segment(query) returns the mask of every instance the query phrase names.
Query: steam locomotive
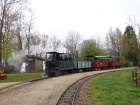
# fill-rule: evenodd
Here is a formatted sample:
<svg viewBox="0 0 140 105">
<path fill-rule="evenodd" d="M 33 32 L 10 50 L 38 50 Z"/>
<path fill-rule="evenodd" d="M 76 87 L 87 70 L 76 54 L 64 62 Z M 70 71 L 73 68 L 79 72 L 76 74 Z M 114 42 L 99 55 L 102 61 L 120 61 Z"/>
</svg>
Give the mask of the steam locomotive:
<svg viewBox="0 0 140 105">
<path fill-rule="evenodd" d="M 50 77 L 54 76 L 58 76 L 62 74 L 68 73 L 79 72 L 81 69 L 84 73 L 85 71 L 98 70 L 107 69 L 116 68 L 120 68 L 121 66 L 121 59 L 120 57 L 106 56 L 87 56 L 86 55 L 87 59 L 86 61 L 77 61 L 79 60 L 75 61 L 73 60 L 74 58 L 72 54 L 65 53 L 53 52 L 47 52 L 46 55 L 45 65 L 45 69 L 46 75 L 48 75 Z"/>
</svg>

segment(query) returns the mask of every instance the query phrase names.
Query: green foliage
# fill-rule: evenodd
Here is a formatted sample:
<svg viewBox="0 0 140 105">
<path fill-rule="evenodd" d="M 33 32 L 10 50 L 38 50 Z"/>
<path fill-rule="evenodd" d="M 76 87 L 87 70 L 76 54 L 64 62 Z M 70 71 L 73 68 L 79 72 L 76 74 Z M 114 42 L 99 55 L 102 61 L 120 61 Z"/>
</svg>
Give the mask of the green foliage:
<svg viewBox="0 0 140 105">
<path fill-rule="evenodd" d="M 7 43 L 3 44 L 2 50 L 0 50 L 1 55 L 2 53 L 2 58 L 4 58 L 5 59 L 10 57 L 12 52 L 15 50 L 15 46 L 11 43 L 9 42 L 5 42 Z"/>
<path fill-rule="evenodd" d="M 24 11 L 29 10 L 28 5 L 28 0 L 1 0 L 0 3 L 0 67 L 2 66 L 2 62 L 3 58 L 7 63 L 7 59 L 12 55 L 10 54 L 14 51 L 12 50 L 15 49 L 15 45 L 14 44 L 19 42 L 17 41 L 19 41 L 17 37 L 16 37 L 17 35 L 20 36 L 20 33 L 25 33 L 27 29 L 28 28 L 24 26 L 25 22 L 26 24 L 24 17 Z M 20 9 L 21 7 L 25 9 Z M 24 24 L 23 23 L 24 20 Z"/>
<path fill-rule="evenodd" d="M 85 56 L 91 55 L 95 56 L 93 55 L 103 55 L 104 54 L 103 49 L 100 48 L 100 45 L 95 41 L 97 40 L 91 39 L 87 39 L 89 40 L 85 40 L 82 42 L 81 49 L 81 58 L 84 59 L 85 59 Z"/>
<path fill-rule="evenodd" d="M 122 66 L 125 67 L 129 67 L 131 63 L 129 60 L 123 59 L 122 60 Z"/>
<path fill-rule="evenodd" d="M 131 72 L 131 70 L 122 70 L 124 71 L 119 71 L 105 74 L 101 76 L 94 78 L 92 83 L 88 91 L 89 97 L 90 95 L 89 105 L 139 105 L 140 103 L 139 96 L 140 98 L 140 89 L 135 86 L 132 81 Z"/>
<path fill-rule="evenodd" d="M 125 59 L 129 61 L 134 63 L 135 67 L 137 65 L 138 61 L 138 44 L 136 35 L 134 29 L 133 31 L 133 27 L 129 26 L 127 26 L 125 31 L 123 37 L 122 43 L 123 49 L 122 53 Z"/>
<path fill-rule="evenodd" d="M 16 82 L 28 80 L 42 77 L 43 73 L 23 73 L 19 74 L 9 74 L 7 75 L 7 79 L 3 80 L 0 80 L 0 83 L 9 82 Z"/>
</svg>

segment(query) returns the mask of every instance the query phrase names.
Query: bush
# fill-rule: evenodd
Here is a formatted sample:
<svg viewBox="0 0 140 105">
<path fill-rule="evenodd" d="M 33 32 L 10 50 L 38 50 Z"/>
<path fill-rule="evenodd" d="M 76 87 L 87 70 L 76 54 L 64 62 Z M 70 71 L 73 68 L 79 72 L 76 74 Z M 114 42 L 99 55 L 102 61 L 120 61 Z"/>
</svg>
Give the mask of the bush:
<svg viewBox="0 0 140 105">
<path fill-rule="evenodd" d="M 130 67 L 131 66 L 131 62 L 127 60 L 123 59 L 122 60 L 122 66 L 125 67 Z"/>
<path fill-rule="evenodd" d="M 7 67 L 3 67 L 4 72 L 8 74 L 11 74 L 15 69 L 15 67 L 13 66 L 5 66 Z"/>
</svg>

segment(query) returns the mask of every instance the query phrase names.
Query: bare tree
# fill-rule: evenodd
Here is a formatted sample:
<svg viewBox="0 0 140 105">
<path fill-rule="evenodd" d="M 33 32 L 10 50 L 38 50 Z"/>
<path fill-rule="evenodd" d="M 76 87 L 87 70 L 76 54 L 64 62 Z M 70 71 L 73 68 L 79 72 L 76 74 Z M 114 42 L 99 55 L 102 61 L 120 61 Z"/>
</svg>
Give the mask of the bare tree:
<svg viewBox="0 0 140 105">
<path fill-rule="evenodd" d="M 105 45 L 106 43 L 106 49 L 110 55 L 119 56 L 121 56 L 122 52 L 122 33 L 119 28 L 116 28 L 116 30 L 114 32 L 112 28 L 110 28 L 106 36 L 106 40 Z"/>
<path fill-rule="evenodd" d="M 39 55 L 42 56 L 45 54 L 46 54 L 47 49 L 48 45 L 48 35 L 46 34 L 42 34 L 40 35 L 41 37 L 40 47 L 44 50 L 41 51 Z"/>
<path fill-rule="evenodd" d="M 32 35 L 36 33 L 34 32 L 32 32 L 34 25 L 34 21 L 35 19 L 34 14 L 32 10 L 28 11 L 30 12 L 30 18 L 26 21 L 25 21 L 24 25 L 25 23 L 25 28 L 24 26 L 25 30 L 25 36 L 27 40 L 26 44 L 28 49 L 28 54 L 30 54 L 30 48 L 31 42 L 30 44 L 31 40 L 30 42 L 31 38 L 33 38 L 33 36 Z"/>
<path fill-rule="evenodd" d="M 48 35 L 44 34 L 35 34 L 37 35 L 32 35 L 32 39 L 31 37 L 30 42 L 31 51 L 30 51 L 33 55 L 33 52 L 36 56 L 43 57 L 47 50 L 48 46 Z"/>
<path fill-rule="evenodd" d="M 79 50 L 81 39 L 80 33 L 75 31 L 70 31 L 69 30 L 68 35 L 65 40 L 65 42 L 63 42 L 63 46 L 65 47 L 67 52 L 70 53 L 74 54 L 76 56 L 77 51 L 79 51 Z"/>
<path fill-rule="evenodd" d="M 50 49 L 51 47 L 54 51 L 58 51 L 59 47 L 60 49 L 61 44 L 61 40 L 56 38 L 55 34 L 50 40 Z"/>
<path fill-rule="evenodd" d="M 17 47 L 16 48 L 17 51 L 23 50 L 23 39 L 22 41 L 23 37 L 23 32 L 24 28 L 23 21 L 24 15 L 23 14 L 19 12 L 18 20 L 15 22 L 15 33 L 16 37 L 15 37 L 13 42 L 14 42 Z"/>
<path fill-rule="evenodd" d="M 47 48 L 48 39 L 48 35 L 44 34 L 42 35 L 40 36 L 42 36 L 41 39 L 41 46 L 43 49 Z"/>
</svg>

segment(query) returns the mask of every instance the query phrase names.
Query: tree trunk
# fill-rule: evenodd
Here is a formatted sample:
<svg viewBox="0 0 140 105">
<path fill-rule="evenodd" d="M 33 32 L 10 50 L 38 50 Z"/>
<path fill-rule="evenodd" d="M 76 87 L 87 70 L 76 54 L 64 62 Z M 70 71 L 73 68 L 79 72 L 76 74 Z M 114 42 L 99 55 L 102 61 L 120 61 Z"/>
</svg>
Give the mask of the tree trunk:
<svg viewBox="0 0 140 105">
<path fill-rule="evenodd" d="M 4 16 L 2 16 L 1 22 L 0 26 L 1 24 L 0 29 L 0 52 L 1 50 L 0 55 L 0 70 L 2 67 L 2 52 L 1 54 L 2 50 L 2 44 L 3 32 L 2 32 L 4 20 Z M 4 14 L 4 13 L 3 12 L 3 14 Z"/>
<path fill-rule="evenodd" d="M 18 50 L 22 50 L 22 40 L 20 34 L 20 33 L 19 31 L 17 35 L 18 39 Z"/>
</svg>

